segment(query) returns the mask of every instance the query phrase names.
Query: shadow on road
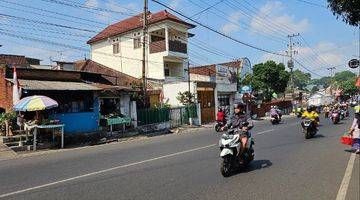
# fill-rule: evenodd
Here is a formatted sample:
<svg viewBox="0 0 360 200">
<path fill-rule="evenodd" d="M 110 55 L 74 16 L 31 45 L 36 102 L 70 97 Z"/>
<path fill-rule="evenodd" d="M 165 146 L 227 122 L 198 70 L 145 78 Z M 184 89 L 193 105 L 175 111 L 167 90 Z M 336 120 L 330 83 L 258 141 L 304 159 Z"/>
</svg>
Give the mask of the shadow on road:
<svg viewBox="0 0 360 200">
<path fill-rule="evenodd" d="M 346 149 L 343 151 L 350 153 L 355 153 L 355 150 L 351 149 Z"/>
<path fill-rule="evenodd" d="M 324 138 L 325 136 L 321 134 L 316 134 L 316 135 L 311 138 L 317 139 L 315 138 Z"/>
<path fill-rule="evenodd" d="M 231 176 L 234 176 L 242 173 L 246 173 L 251 172 L 256 170 L 260 170 L 272 166 L 272 162 L 269 160 L 254 160 L 248 166 L 243 169 L 239 170 L 233 172 Z"/>
</svg>

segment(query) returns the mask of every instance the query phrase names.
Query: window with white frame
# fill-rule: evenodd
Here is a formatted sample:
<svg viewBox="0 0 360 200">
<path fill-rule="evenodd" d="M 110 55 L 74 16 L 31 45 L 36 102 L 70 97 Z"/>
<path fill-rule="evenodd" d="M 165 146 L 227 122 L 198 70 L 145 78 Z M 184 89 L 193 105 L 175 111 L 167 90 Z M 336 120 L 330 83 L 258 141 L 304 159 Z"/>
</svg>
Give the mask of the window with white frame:
<svg viewBox="0 0 360 200">
<path fill-rule="evenodd" d="M 114 43 L 113 46 L 113 54 L 118 54 L 119 52 L 119 43 Z"/>
<path fill-rule="evenodd" d="M 137 37 L 133 39 L 134 49 L 140 48 L 142 46 L 141 37 Z"/>
</svg>

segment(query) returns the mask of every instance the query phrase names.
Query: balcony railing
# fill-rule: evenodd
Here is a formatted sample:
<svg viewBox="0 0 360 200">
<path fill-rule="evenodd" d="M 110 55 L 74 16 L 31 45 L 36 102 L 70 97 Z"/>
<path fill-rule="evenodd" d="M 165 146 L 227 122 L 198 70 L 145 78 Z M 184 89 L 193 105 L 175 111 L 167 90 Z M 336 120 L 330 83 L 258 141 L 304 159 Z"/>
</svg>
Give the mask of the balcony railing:
<svg viewBox="0 0 360 200">
<path fill-rule="evenodd" d="M 160 40 L 162 41 L 151 42 L 149 46 L 150 46 L 150 54 L 155 53 L 162 52 L 166 50 L 166 47 L 165 40 Z"/>
<path fill-rule="evenodd" d="M 183 43 L 179 41 L 171 41 L 170 39 L 169 44 L 169 51 L 175 52 L 179 52 L 182 53 L 187 54 L 187 44 Z"/>
<path fill-rule="evenodd" d="M 182 53 L 187 54 L 187 44 L 183 43 L 179 41 L 171 41 L 170 39 L 169 44 L 169 51 L 175 52 L 179 52 Z M 160 41 L 152 42 L 150 44 L 150 54 L 155 53 L 166 51 L 166 45 L 165 40 Z"/>
</svg>

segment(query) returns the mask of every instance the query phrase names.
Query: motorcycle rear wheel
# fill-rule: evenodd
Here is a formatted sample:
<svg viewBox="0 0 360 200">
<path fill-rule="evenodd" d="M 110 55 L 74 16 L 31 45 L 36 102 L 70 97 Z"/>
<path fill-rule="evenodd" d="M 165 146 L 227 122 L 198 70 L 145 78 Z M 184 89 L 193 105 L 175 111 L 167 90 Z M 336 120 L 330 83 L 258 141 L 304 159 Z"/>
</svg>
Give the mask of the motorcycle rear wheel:
<svg viewBox="0 0 360 200">
<path fill-rule="evenodd" d="M 215 130 L 216 132 L 220 132 L 221 128 L 221 126 L 217 124 L 215 126 Z"/>
</svg>

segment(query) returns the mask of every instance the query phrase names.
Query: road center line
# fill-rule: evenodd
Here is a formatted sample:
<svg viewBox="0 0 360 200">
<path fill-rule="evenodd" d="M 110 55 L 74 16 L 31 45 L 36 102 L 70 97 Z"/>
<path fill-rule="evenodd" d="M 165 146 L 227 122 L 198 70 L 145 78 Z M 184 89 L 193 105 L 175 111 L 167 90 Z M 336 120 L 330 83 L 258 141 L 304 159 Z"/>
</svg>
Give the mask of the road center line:
<svg viewBox="0 0 360 200">
<path fill-rule="evenodd" d="M 25 189 L 12 192 L 3 194 L 0 195 L 0 199 L 1 198 L 7 197 L 26 192 L 51 186 L 63 183 L 68 182 L 79 179 L 95 175 L 105 173 L 107 172 L 116 170 L 146 163 L 162 159 L 171 157 L 192 152 L 197 151 L 211 147 L 218 145 L 216 144 L 213 144 L 209 145 L 192 149 L 179 152 L 162 156 L 145 160 L 128 164 L 114 167 L 107 169 L 94 172 L 77 176 L 71 178 L 65 179 L 58 181 L 53 182 L 42 185 L 37 186 L 28 188 Z"/>
<path fill-rule="evenodd" d="M 356 156 L 356 154 L 352 153 L 349 160 L 345 173 L 337 195 L 336 200 L 345 200 L 349 184 L 351 179 L 351 175 L 353 170 L 354 163 Z"/>
<path fill-rule="evenodd" d="M 256 135 L 260 135 L 266 133 L 274 131 L 276 129 L 272 129 L 268 130 L 256 133 Z"/>
</svg>

